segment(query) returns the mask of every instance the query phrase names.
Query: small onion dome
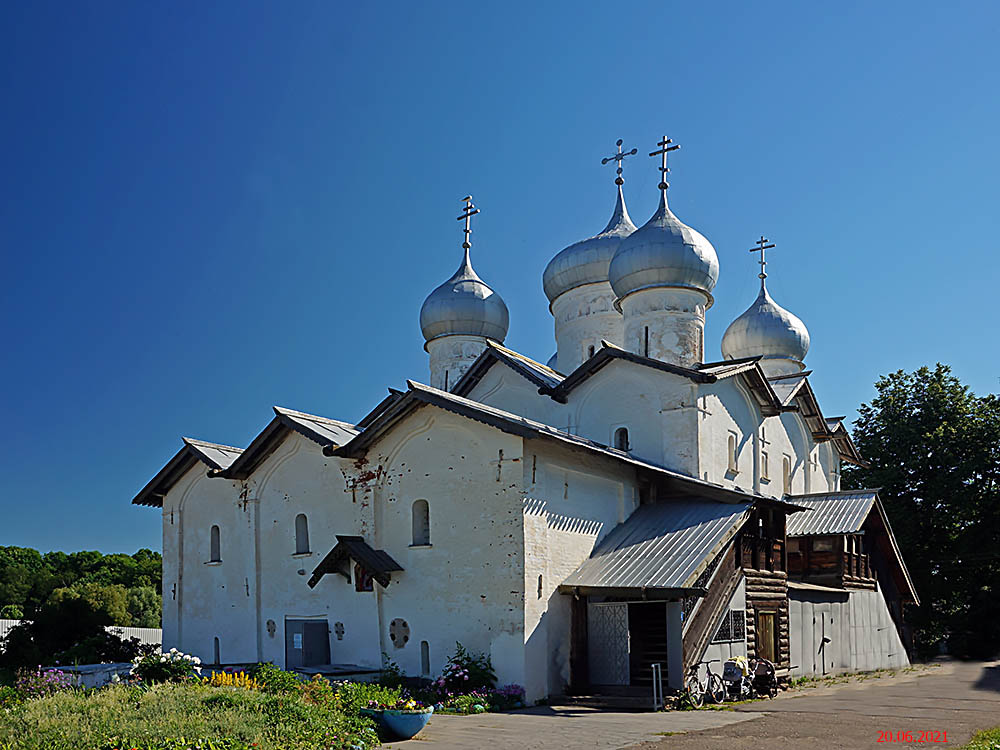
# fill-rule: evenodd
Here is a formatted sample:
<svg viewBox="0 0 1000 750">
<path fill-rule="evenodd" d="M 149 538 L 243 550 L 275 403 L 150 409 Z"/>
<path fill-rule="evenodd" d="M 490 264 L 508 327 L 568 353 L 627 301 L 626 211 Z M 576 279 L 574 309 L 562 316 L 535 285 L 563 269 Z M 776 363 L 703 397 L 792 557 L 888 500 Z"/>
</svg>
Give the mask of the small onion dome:
<svg viewBox="0 0 1000 750">
<path fill-rule="evenodd" d="M 425 341 L 449 335 L 464 335 L 481 336 L 502 343 L 508 331 L 509 323 L 508 309 L 501 297 L 476 274 L 471 264 L 468 248 L 466 248 L 463 260 L 459 268 L 453 276 L 434 290 L 423 303 L 420 314 L 420 324 Z"/>
<path fill-rule="evenodd" d="M 696 289 L 707 293 L 711 305 L 711 293 L 718 279 L 719 265 L 715 249 L 703 235 L 681 222 L 668 207 L 665 189 L 661 191 L 660 205 L 648 222 L 622 241 L 610 264 L 609 279 L 619 300 L 636 291 L 657 287 L 682 287 Z"/>
<path fill-rule="evenodd" d="M 548 264 L 543 274 L 543 288 L 550 302 L 571 289 L 588 284 L 608 281 L 609 265 L 623 239 L 635 232 L 636 228 L 627 211 L 621 185 L 619 185 L 614 213 L 605 229 L 593 237 L 574 243 L 557 254 Z"/>
<path fill-rule="evenodd" d="M 766 359 L 789 359 L 801 363 L 809 349 L 810 337 L 807 328 L 799 318 L 775 303 L 762 282 L 760 294 L 751 306 L 729 325 L 722 338 L 721 348 L 724 359 L 737 359 L 745 357 L 760 356 Z"/>
</svg>

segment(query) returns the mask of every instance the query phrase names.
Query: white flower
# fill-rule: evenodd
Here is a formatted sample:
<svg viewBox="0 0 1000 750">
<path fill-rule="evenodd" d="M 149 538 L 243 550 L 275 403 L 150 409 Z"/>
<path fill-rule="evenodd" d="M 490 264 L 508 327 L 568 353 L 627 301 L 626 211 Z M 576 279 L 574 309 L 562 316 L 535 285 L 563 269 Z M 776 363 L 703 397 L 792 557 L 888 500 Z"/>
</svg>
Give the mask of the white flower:
<svg viewBox="0 0 1000 750">
<path fill-rule="evenodd" d="M 194 664 L 201 664 L 201 662 L 200 658 L 194 656 L 192 660 Z"/>
</svg>

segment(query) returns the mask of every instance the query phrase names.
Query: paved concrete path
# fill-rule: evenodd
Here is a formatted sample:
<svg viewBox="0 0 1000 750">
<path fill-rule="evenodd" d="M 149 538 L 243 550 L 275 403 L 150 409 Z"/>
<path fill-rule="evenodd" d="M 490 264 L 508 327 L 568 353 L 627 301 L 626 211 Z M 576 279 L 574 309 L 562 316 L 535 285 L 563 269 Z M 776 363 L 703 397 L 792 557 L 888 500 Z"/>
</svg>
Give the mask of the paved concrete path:
<svg viewBox="0 0 1000 750">
<path fill-rule="evenodd" d="M 559 750 L 574 748 L 593 750 L 616 750 L 648 740 L 655 740 L 667 733 L 702 730 L 748 720 L 762 714 L 719 711 L 644 713 L 611 712 L 575 706 L 552 706 L 495 714 L 483 714 L 468 716 L 435 716 L 419 736 L 407 742 L 388 743 L 388 747 L 404 750 L 466 750 L 483 748 L 490 750 Z"/>
<path fill-rule="evenodd" d="M 965 743 L 976 730 L 1000 725 L 1000 662 L 978 663 L 952 663 L 937 665 L 928 670 L 832 685 L 788 691 L 772 701 L 757 702 L 737 707 L 738 716 L 748 709 L 754 712 L 754 720 L 707 731 L 697 731 L 639 745 L 643 750 L 731 750 L 735 748 L 756 747 L 777 750 L 808 748 L 924 748 L 942 745 L 956 747 Z M 907 731 L 913 741 L 905 741 Z"/>
</svg>

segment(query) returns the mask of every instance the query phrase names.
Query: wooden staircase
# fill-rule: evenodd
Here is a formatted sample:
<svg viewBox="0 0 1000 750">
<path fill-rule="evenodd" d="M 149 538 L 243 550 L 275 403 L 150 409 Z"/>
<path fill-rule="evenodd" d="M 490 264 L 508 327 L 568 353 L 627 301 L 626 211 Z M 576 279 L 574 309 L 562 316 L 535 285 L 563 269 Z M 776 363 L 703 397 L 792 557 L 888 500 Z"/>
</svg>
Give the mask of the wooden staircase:
<svg viewBox="0 0 1000 750">
<path fill-rule="evenodd" d="M 715 633 L 721 615 L 728 605 L 739 584 L 742 574 L 741 569 L 736 565 L 734 544 L 730 544 L 718 566 L 715 578 L 707 594 L 695 611 L 685 631 L 683 641 L 683 660 L 685 672 L 690 665 L 701 658 Z"/>
</svg>

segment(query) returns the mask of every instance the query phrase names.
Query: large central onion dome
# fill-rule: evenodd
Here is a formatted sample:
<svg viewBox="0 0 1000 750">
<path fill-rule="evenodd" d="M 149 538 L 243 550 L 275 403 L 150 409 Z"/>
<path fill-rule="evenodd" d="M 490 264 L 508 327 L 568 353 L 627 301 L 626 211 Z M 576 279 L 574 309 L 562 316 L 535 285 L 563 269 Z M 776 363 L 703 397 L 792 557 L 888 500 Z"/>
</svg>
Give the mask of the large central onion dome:
<svg viewBox="0 0 1000 750">
<path fill-rule="evenodd" d="M 786 359 L 801 364 L 809 350 L 810 338 L 807 328 L 799 318 L 776 303 L 769 294 L 762 280 L 760 293 L 754 303 L 728 327 L 722 338 L 721 348 L 724 358 L 729 359 L 758 356 L 768 359 Z"/>
<path fill-rule="evenodd" d="M 661 189 L 660 205 L 648 222 L 622 241 L 610 264 L 609 280 L 619 301 L 631 293 L 644 289 L 658 287 L 679 287 L 699 290 L 707 294 L 711 305 L 711 293 L 718 279 L 719 265 L 715 248 L 702 234 L 680 221 L 669 208 L 665 189 Z"/>
<path fill-rule="evenodd" d="M 449 335 L 462 335 L 481 336 L 502 343 L 508 331 L 509 323 L 509 313 L 506 305 L 498 293 L 480 279 L 472 267 L 468 247 L 466 247 L 462 263 L 454 275 L 434 290 L 423 303 L 420 314 L 420 322 L 422 333 L 426 341 Z"/>
<path fill-rule="evenodd" d="M 572 244 L 557 254 L 548 264 L 543 274 L 543 288 L 550 303 L 562 294 L 572 289 L 583 285 L 608 281 L 610 263 L 623 240 L 637 230 L 626 209 L 621 186 L 619 183 L 616 204 L 613 215 L 607 226 L 599 234 Z"/>
</svg>

